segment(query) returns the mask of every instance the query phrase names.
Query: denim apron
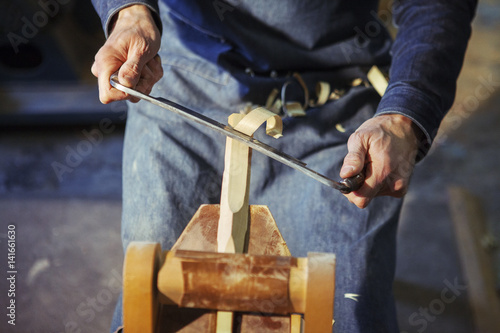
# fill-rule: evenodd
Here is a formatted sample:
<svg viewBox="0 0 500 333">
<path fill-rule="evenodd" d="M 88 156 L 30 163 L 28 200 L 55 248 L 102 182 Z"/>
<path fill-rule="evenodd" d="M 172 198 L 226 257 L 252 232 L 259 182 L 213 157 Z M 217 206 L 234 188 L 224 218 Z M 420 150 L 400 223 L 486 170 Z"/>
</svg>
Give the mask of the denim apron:
<svg viewBox="0 0 500 333">
<path fill-rule="evenodd" d="M 163 27 L 161 55 L 165 76 L 156 85 L 150 95 L 164 97 L 224 123 L 231 113 L 238 112 L 249 104 L 262 105 L 273 88 L 281 89 L 284 83 L 291 80 L 290 72 L 299 72 L 312 92 L 317 81 L 328 81 L 333 87 L 346 88 L 346 92 L 340 99 L 329 102 L 321 107 L 308 109 L 306 117 L 284 117 L 283 137 L 277 140 L 266 136 L 260 128 L 255 134 L 256 138 L 306 162 L 309 167 L 334 179 L 338 179 L 340 168 L 347 151 L 346 141 L 359 125 L 374 115 L 380 98 L 372 88 L 364 86 L 348 87 L 348 83 L 358 77 L 365 77 L 362 66 L 327 66 L 321 71 L 321 64 L 290 67 L 306 59 L 283 59 L 284 65 L 280 65 L 278 54 L 288 54 L 274 48 L 275 58 L 267 64 L 257 60 L 252 68 L 251 55 L 239 58 L 232 51 L 240 48 L 213 32 L 208 32 L 196 22 L 188 22 L 160 2 L 160 10 Z M 395 244 L 397 224 L 402 200 L 388 197 L 376 197 L 365 210 L 359 209 L 338 192 L 294 170 L 255 151 L 252 158 L 250 204 L 268 205 L 293 256 L 307 256 L 307 252 L 329 252 L 337 255 L 334 331 L 338 333 L 398 332 L 392 290 L 395 265 Z M 130 103 L 125 136 L 123 164 L 123 201 L 122 234 L 124 250 L 131 241 L 151 241 L 160 243 L 163 249 L 170 249 L 201 204 L 219 203 L 224 159 L 225 137 L 199 125 L 187 122 L 175 114 L 142 101 L 136 104 Z M 118 303 L 111 332 L 121 325 L 121 302 Z M 291 90 L 290 98 L 301 101 L 304 92 Z M 235 10 L 224 12 L 224 22 L 229 19 Z M 196 41 L 205 40 L 207 45 L 194 45 Z M 276 6 L 267 10 L 281 10 Z"/>
</svg>

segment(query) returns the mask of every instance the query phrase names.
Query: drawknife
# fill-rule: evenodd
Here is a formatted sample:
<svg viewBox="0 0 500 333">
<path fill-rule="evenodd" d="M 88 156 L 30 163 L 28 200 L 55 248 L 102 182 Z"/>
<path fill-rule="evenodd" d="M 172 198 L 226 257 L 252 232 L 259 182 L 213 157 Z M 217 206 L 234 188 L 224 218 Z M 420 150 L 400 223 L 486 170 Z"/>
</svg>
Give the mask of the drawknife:
<svg viewBox="0 0 500 333">
<path fill-rule="evenodd" d="M 331 179 L 307 167 L 305 163 L 252 137 L 235 130 L 229 126 L 220 123 L 212 119 L 190 109 L 163 98 L 159 97 L 153 97 L 124 86 L 119 83 L 117 75 L 113 74 L 110 79 L 110 84 L 115 88 L 131 96 L 148 101 L 148 102 L 175 113 L 189 120 L 208 127 L 231 138 L 239 141 L 247 145 L 253 149 L 273 159 L 299 171 L 316 180 L 345 194 L 358 190 L 364 182 L 364 177 L 361 173 L 353 177 L 344 179 L 339 182 Z"/>
</svg>

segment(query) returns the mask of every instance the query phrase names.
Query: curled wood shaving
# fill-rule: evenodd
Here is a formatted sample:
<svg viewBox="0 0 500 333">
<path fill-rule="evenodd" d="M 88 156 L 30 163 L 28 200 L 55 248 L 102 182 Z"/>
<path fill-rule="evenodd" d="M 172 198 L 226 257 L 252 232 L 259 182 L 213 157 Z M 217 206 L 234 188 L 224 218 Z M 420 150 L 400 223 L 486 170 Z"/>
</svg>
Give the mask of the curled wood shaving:
<svg viewBox="0 0 500 333">
<path fill-rule="evenodd" d="M 321 81 L 316 84 L 315 90 L 317 98 L 317 100 L 315 103 L 312 99 L 309 104 L 309 105 L 313 107 L 321 106 L 325 104 L 328 100 L 330 95 L 330 84 L 326 82 L 322 81 Z"/>
<path fill-rule="evenodd" d="M 351 86 L 356 87 L 354 86 L 359 86 L 364 84 L 364 80 L 360 78 L 357 78 L 353 80 L 351 84 Z"/>
<path fill-rule="evenodd" d="M 340 124 L 336 124 L 335 127 L 338 131 L 342 133 L 346 132 L 346 129 L 341 125 L 343 124 L 338 123 Z"/>
<path fill-rule="evenodd" d="M 317 100 L 309 99 L 309 91 L 304 81 L 299 73 L 293 73 L 293 76 L 297 81 L 303 90 L 305 98 L 304 103 L 302 103 L 295 101 L 286 101 L 283 105 L 284 94 L 282 89 L 282 99 L 278 98 L 279 94 L 279 89 L 274 88 L 268 96 L 264 107 L 276 114 L 279 114 L 281 109 L 288 115 L 294 117 L 306 116 L 306 110 L 310 107 L 318 107 L 324 105 L 330 100 L 337 100 L 347 93 L 345 89 L 335 89 L 331 92 L 331 87 L 329 83 L 324 81 L 318 81 L 315 87 L 316 99 Z M 356 78 L 351 82 L 351 86 L 368 85 L 362 78 Z M 284 86 L 285 87 L 292 82 L 286 82 Z"/>
<path fill-rule="evenodd" d="M 265 104 L 265 108 L 270 109 L 273 105 L 275 101 L 276 100 L 279 93 L 278 89 L 274 88 L 269 95 L 267 99 Z"/>
<path fill-rule="evenodd" d="M 335 89 L 331 94 L 330 93 L 329 100 L 337 100 L 342 97 L 345 93 L 345 90 L 343 89 Z"/>
<path fill-rule="evenodd" d="M 277 139 L 283 136 L 282 134 L 283 130 L 283 126 L 281 118 L 278 116 L 274 116 L 270 118 L 269 118 L 266 123 L 266 134 L 273 137 Z"/>
<path fill-rule="evenodd" d="M 351 293 L 345 293 L 344 296 L 344 298 L 350 299 L 356 301 L 356 302 L 360 301 L 357 299 L 362 295 Z"/>
<path fill-rule="evenodd" d="M 305 116 L 307 114 L 306 113 L 302 105 L 298 102 L 288 102 L 290 103 L 286 103 L 286 110 L 288 114 L 289 115 L 293 117 Z"/>
<path fill-rule="evenodd" d="M 367 75 L 368 79 L 373 87 L 378 92 L 380 96 L 383 96 L 386 90 L 388 85 L 388 81 L 384 74 L 383 74 L 377 66 L 373 66 L 369 71 Z"/>
<path fill-rule="evenodd" d="M 257 107 L 251 111 L 240 120 L 234 128 L 236 130 L 251 136 L 263 123 L 267 121 L 266 128 L 266 134 L 267 134 L 275 138 L 278 138 L 282 136 L 282 121 L 279 116 L 263 107 Z"/>
</svg>

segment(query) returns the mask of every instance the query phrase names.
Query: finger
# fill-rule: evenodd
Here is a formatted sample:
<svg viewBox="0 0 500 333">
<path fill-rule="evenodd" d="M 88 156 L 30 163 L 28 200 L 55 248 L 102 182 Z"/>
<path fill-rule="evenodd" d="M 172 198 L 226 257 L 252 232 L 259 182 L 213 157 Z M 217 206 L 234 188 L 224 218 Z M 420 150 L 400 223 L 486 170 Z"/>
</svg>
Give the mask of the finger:
<svg viewBox="0 0 500 333">
<path fill-rule="evenodd" d="M 152 60 L 148 62 L 148 65 L 154 74 L 155 79 L 155 83 L 160 80 L 163 76 L 163 71 L 162 62 L 160 56 L 157 54 Z"/>
<path fill-rule="evenodd" d="M 128 53 L 127 60 L 123 64 L 119 70 L 118 76 L 121 84 L 131 88 L 135 88 L 141 77 L 143 68 L 154 56 L 148 56 L 148 51 L 140 48 L 135 47 L 130 49 Z"/>
<path fill-rule="evenodd" d="M 371 163 L 370 163 L 365 166 L 364 171 L 365 177 L 365 181 L 361 187 L 357 190 L 345 195 L 349 201 L 355 205 L 360 208 L 366 208 L 371 201 L 377 194 L 378 191 L 376 181 L 374 180 L 375 176 L 374 177 L 373 167 Z"/>
<path fill-rule="evenodd" d="M 99 96 L 100 101 L 104 104 L 107 104 L 113 101 L 119 100 L 123 100 L 127 98 L 126 94 L 111 87 L 109 80 L 111 74 L 117 71 L 121 67 L 121 62 L 116 58 L 112 56 L 107 56 L 103 55 L 108 51 L 103 48 L 96 54 L 96 59 L 91 69 L 92 73 L 96 76 L 98 80 Z"/>
<path fill-rule="evenodd" d="M 361 208 L 365 208 L 372 200 L 375 196 L 390 196 L 399 198 L 404 196 L 408 190 L 409 182 L 409 173 L 405 168 L 405 173 L 401 170 L 402 166 L 402 163 L 393 163 L 389 162 L 390 157 L 383 154 L 378 154 L 374 159 L 376 161 L 371 161 L 366 164 L 365 173 L 365 182 L 359 190 L 348 195 L 346 195 L 350 202 Z M 397 161 L 402 160 L 399 157 Z M 395 167 L 396 165 L 400 167 Z"/>
<path fill-rule="evenodd" d="M 97 65 L 95 61 L 94 61 L 91 68 L 91 73 L 97 78 L 98 76 Z"/>
<path fill-rule="evenodd" d="M 389 166 L 385 152 L 372 151 L 371 153 L 366 155 L 365 160 L 364 171 L 365 179 L 363 184 L 360 189 L 359 189 L 346 196 L 350 201 L 360 208 L 365 208 L 371 202 L 374 197 L 381 195 L 381 192 L 386 184 L 386 180 L 391 171 Z"/>
<path fill-rule="evenodd" d="M 136 86 L 136 90 L 145 94 L 149 94 L 151 91 L 153 86 L 156 82 L 155 77 L 154 79 L 154 74 L 150 68 L 148 62 L 143 68 L 140 80 L 139 81 Z"/>
<path fill-rule="evenodd" d="M 148 94 L 150 93 L 154 85 L 160 80 L 163 75 L 163 70 L 160 63 L 159 56 L 155 56 L 155 58 L 149 61 L 143 68 L 142 72 L 141 77 L 136 87 L 137 90 L 143 93 Z"/>
<path fill-rule="evenodd" d="M 393 163 L 393 167 L 391 171 L 383 182 L 379 195 L 386 195 L 396 197 L 403 197 L 407 193 L 412 173 L 414 167 L 414 163 L 406 159 L 401 156 L 398 156 L 397 160 Z"/>
<path fill-rule="evenodd" d="M 114 72 L 105 71 L 99 74 L 98 80 L 99 92 L 99 99 L 103 104 L 107 104 L 115 101 L 128 99 L 128 95 L 116 89 L 111 86 L 109 81 L 111 76 Z"/>
<path fill-rule="evenodd" d="M 348 153 L 345 158 L 340 172 L 340 177 L 345 178 L 349 178 L 354 176 L 358 174 L 362 171 L 364 167 L 367 148 L 361 134 L 355 131 L 350 137 L 348 141 Z"/>
</svg>

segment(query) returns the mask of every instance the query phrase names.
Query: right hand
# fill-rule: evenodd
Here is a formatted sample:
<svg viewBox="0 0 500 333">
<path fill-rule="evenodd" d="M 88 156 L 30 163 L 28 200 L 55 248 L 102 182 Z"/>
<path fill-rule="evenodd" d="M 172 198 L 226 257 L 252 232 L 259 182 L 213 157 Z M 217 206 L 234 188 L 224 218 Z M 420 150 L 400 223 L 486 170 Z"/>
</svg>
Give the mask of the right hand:
<svg viewBox="0 0 500 333">
<path fill-rule="evenodd" d="M 365 180 L 363 185 L 359 190 L 346 194 L 347 199 L 360 208 L 365 208 L 374 197 L 381 196 L 401 197 L 406 194 L 414 167 L 419 145 L 424 136 L 423 132 L 406 116 L 394 113 L 395 114 L 385 114 L 371 118 L 364 122 L 348 140 L 348 153 L 345 158 L 340 174 L 342 178 L 353 177 L 361 172 L 365 172 Z"/>
<path fill-rule="evenodd" d="M 95 56 L 95 61 L 91 70 L 94 76 L 98 77 L 99 95 L 100 101 L 105 104 L 115 101 L 127 99 L 137 103 L 138 99 L 130 97 L 126 94 L 112 87 L 109 81 L 112 74 L 118 71 L 118 79 L 121 84 L 139 91 L 145 94 L 149 94 L 154 84 L 160 80 L 163 75 L 163 71 L 158 53 L 160 46 L 161 36 L 149 9 L 143 5 L 133 5 L 122 9 L 118 14 L 113 29 L 107 40 Z"/>
</svg>

